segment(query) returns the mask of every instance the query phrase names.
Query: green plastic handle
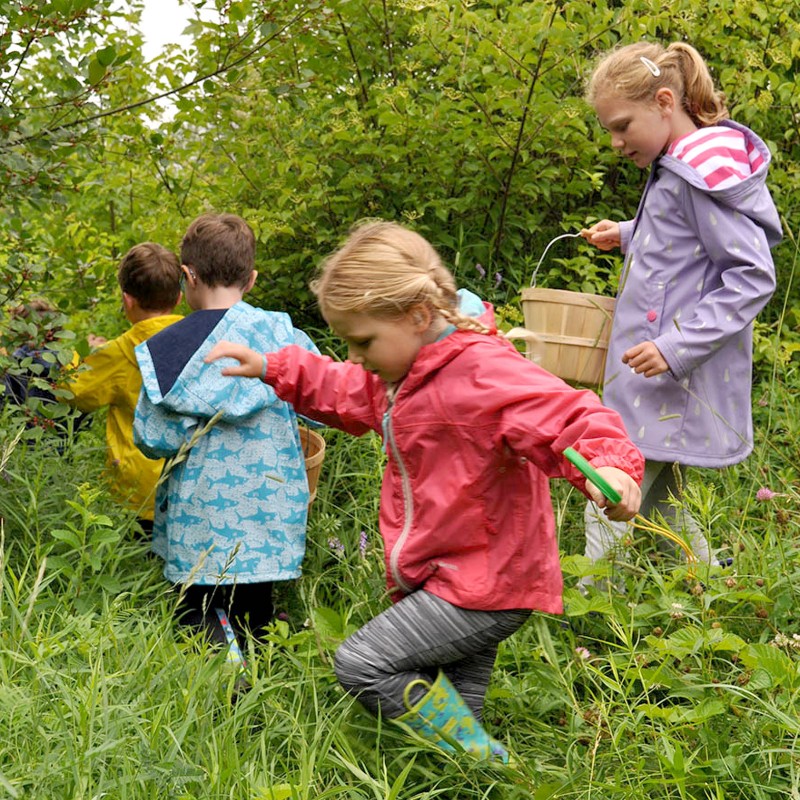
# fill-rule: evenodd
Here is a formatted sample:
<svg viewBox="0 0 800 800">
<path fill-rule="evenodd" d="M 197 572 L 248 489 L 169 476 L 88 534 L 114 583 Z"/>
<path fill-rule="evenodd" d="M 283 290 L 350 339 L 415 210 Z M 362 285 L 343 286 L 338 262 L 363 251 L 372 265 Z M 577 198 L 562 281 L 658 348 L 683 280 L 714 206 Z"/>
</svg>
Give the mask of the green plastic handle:
<svg viewBox="0 0 800 800">
<path fill-rule="evenodd" d="M 566 448 L 563 453 L 564 455 L 585 477 L 595 485 L 610 502 L 615 504 L 620 502 L 621 496 L 579 453 L 572 448 Z"/>
</svg>

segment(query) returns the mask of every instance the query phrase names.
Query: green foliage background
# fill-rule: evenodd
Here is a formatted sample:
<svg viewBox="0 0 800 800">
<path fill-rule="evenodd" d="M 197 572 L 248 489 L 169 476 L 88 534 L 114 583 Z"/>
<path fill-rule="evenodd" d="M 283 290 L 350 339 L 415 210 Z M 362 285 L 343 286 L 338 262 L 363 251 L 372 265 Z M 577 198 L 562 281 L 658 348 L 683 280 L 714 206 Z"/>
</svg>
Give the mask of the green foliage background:
<svg viewBox="0 0 800 800">
<path fill-rule="evenodd" d="M 798 21 L 792 2 L 669 2 L 448 2 L 339 0 L 294 3 L 222 2 L 218 22 L 193 22 L 191 47 L 171 50 L 151 65 L 141 63 L 139 36 L 123 29 L 136 23 L 136 3 L 125 19 L 106 10 L 111 4 L 64 1 L 48 3 L 53 27 L 66 26 L 66 34 L 36 37 L 26 53 L 22 42 L 4 52 L 6 139 L 0 147 L 0 183 L 6 212 L 0 226 L 9 293 L 44 290 L 70 314 L 99 304 L 110 319 L 116 306 L 114 271 L 118 256 L 138 240 L 153 239 L 176 248 L 188 221 L 207 208 L 243 214 L 258 229 L 260 282 L 255 297 L 261 304 L 288 308 L 307 321 L 315 319 L 306 283 L 323 255 L 333 249 L 356 220 L 371 215 L 408 222 L 436 243 L 462 283 L 499 304 L 516 300 L 546 243 L 555 235 L 600 217 L 628 218 L 634 213 L 645 174 L 616 156 L 580 95 L 594 56 L 619 41 L 688 39 L 702 51 L 728 98 L 733 117 L 756 128 L 774 151 L 769 183 L 792 238 L 798 228 Z M 540 284 L 592 291 L 613 291 L 617 260 L 574 242 L 553 253 Z M 794 307 L 799 294 L 790 283 L 795 246 L 790 238 L 775 251 L 782 286 Z M 167 122 L 148 97 L 169 91 L 175 116 Z M 24 30 L 33 20 L 11 15 L 15 3 L 6 3 L 10 30 Z M 32 278 L 19 287 L 15 279 L 26 266 Z M 775 322 L 780 306 L 774 305 L 763 319 Z"/>
<path fill-rule="evenodd" d="M 132 518 L 110 501 L 100 473 L 104 446 L 101 418 L 59 453 L 46 427 L 25 431 L 20 416 L 7 406 L 0 418 L 0 798 L 235 798 L 607 798 L 756 799 L 800 796 L 798 735 L 800 569 L 797 406 L 800 297 L 795 279 L 800 225 L 800 22 L 794 0 L 613 1 L 426 0 L 197 0 L 191 5 L 219 11 L 191 23 L 192 44 L 144 64 L 137 26 L 142 4 L 133 0 L 0 0 L 0 345 L 27 339 L 61 341 L 65 361 L 91 331 L 111 337 L 124 329 L 115 277 L 119 256 L 146 238 L 177 248 L 190 219 L 206 209 L 236 212 L 251 221 L 259 240 L 256 304 L 289 310 L 329 351 L 339 346 L 324 333 L 306 285 L 317 265 L 360 217 L 377 216 L 406 222 L 434 241 L 463 284 L 495 303 L 510 321 L 519 313 L 519 296 L 549 239 L 600 217 L 632 217 L 646 176 L 614 154 L 580 94 L 595 55 L 619 41 L 687 39 L 706 56 L 736 119 L 752 126 L 773 150 L 770 184 L 787 236 L 774 253 L 780 288 L 757 325 L 756 452 L 736 469 L 691 474 L 686 500 L 733 567 L 697 576 L 638 539 L 629 547 L 625 594 L 579 595 L 571 586 L 589 568 L 581 558 L 581 499 L 566 486 L 554 486 L 567 586 L 567 621 L 538 618 L 503 646 L 488 702 L 488 725 L 514 746 L 519 761 L 510 771 L 443 756 L 380 725 L 341 694 L 329 662 L 338 641 L 383 607 L 382 558 L 375 528 L 382 455 L 374 439 L 353 440 L 330 431 L 323 482 L 312 512 L 305 576 L 278 598 L 289 619 L 277 622 L 266 647 L 247 642 L 254 689 L 232 705 L 232 679 L 218 655 L 173 631 L 174 595 L 131 532 Z M 560 244 L 538 274 L 539 285 L 613 294 L 619 259 L 572 241 Z M 48 322 L 52 333 L 7 321 L 10 305 L 44 294 L 64 313 Z"/>
</svg>

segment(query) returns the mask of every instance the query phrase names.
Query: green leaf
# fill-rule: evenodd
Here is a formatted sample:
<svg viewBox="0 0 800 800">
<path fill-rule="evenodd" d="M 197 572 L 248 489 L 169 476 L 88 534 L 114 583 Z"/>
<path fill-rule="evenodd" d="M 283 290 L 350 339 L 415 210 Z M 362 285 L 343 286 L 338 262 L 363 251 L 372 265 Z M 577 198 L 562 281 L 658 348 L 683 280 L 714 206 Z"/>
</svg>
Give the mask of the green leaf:
<svg viewBox="0 0 800 800">
<path fill-rule="evenodd" d="M 97 62 L 104 67 L 108 67 L 115 61 L 116 55 L 116 48 L 112 45 L 110 45 L 96 52 L 96 56 Z"/>
<path fill-rule="evenodd" d="M 767 644 L 752 644 L 743 650 L 740 655 L 743 664 L 753 671 L 763 671 L 774 685 L 781 685 L 791 678 L 795 678 L 798 673 L 798 665 L 785 653 L 777 647 Z M 752 687 L 752 678 L 750 683 Z"/>
<path fill-rule="evenodd" d="M 96 579 L 97 583 L 101 586 L 103 590 L 112 594 L 113 595 L 117 595 L 121 590 L 121 583 L 116 577 L 103 574 L 99 574 Z"/>
<path fill-rule="evenodd" d="M 255 796 L 257 800 L 289 800 L 299 791 L 299 787 L 289 784 L 274 784 L 274 785 L 260 789 L 258 794 Z"/>
<path fill-rule="evenodd" d="M 84 544 L 82 542 L 74 531 L 66 529 L 56 529 L 51 531 L 52 537 L 58 540 L 63 541 L 77 549 L 81 548 Z"/>
<path fill-rule="evenodd" d="M 90 541 L 93 547 L 98 547 L 104 545 L 117 543 L 120 537 L 117 529 L 102 529 L 92 533 Z"/>
<path fill-rule="evenodd" d="M 102 81 L 106 74 L 106 68 L 97 59 L 93 59 L 89 64 L 88 71 L 88 77 L 90 85 L 96 85 Z"/>
<path fill-rule="evenodd" d="M 583 616 L 590 613 L 608 615 L 613 614 L 614 608 L 609 598 L 605 595 L 595 593 L 585 596 L 576 589 L 569 589 L 564 592 L 565 616 L 572 617 Z"/>
<path fill-rule="evenodd" d="M 319 607 L 314 610 L 312 615 L 314 626 L 323 637 L 336 638 L 341 638 L 344 634 L 342 617 L 333 609 L 326 607 Z"/>
<path fill-rule="evenodd" d="M 239 22 L 245 19 L 246 11 L 243 3 L 237 2 L 229 3 L 228 14 L 231 21 Z"/>
</svg>

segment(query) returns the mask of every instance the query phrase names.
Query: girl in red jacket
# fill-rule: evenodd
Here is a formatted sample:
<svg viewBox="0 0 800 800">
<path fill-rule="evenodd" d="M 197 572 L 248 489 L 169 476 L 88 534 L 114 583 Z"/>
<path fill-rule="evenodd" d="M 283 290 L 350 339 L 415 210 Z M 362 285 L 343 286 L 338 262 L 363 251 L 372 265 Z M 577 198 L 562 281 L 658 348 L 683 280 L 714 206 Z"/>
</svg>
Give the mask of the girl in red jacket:
<svg viewBox="0 0 800 800">
<path fill-rule="evenodd" d="M 618 413 L 603 407 L 593 392 L 577 391 L 522 356 L 496 330 L 491 309 L 471 293 L 457 292 L 453 277 L 426 239 L 396 224 L 375 221 L 357 228 L 339 251 L 328 258 L 312 287 L 326 321 L 348 344 L 349 360 L 342 363 L 291 346 L 265 356 L 240 345 L 219 343 L 205 360 L 231 357 L 240 363 L 222 370 L 224 374 L 262 378 L 299 413 L 359 436 L 373 429 L 382 435 L 388 459 L 381 490 L 380 529 L 384 541 L 388 589 L 396 602 L 347 639 L 336 652 L 335 669 L 340 682 L 368 708 L 404 724 L 446 750 L 456 745 L 483 758 L 508 759 L 507 750 L 481 727 L 482 707 L 499 643 L 520 627 L 534 610 L 561 613 L 562 581 L 548 478 L 564 477 L 604 508 L 609 520 L 628 520 L 638 511 L 643 457 L 628 439 Z M 579 451 L 622 496 L 612 507 L 561 454 L 570 446 Z"/>
</svg>

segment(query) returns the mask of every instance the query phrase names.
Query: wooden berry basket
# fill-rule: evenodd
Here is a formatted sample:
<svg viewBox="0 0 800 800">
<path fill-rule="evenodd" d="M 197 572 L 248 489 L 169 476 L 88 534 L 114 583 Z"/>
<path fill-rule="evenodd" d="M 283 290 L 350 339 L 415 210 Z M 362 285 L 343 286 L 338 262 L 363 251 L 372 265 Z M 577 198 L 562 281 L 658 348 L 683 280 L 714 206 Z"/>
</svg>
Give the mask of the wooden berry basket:
<svg viewBox="0 0 800 800">
<path fill-rule="evenodd" d="M 316 497 L 319 477 L 325 454 L 325 440 L 320 434 L 306 427 L 298 426 L 299 433 L 305 459 L 305 466 L 309 490 L 309 506 Z"/>
</svg>

